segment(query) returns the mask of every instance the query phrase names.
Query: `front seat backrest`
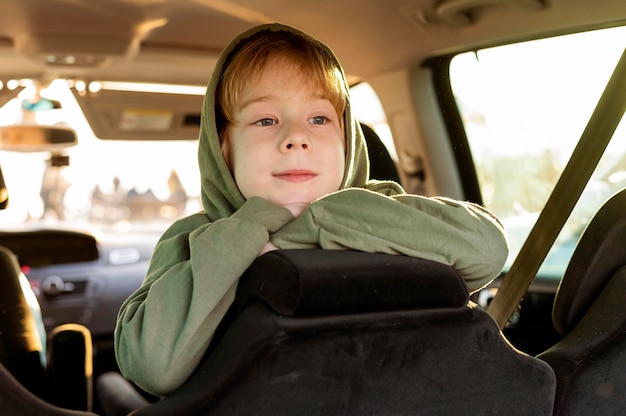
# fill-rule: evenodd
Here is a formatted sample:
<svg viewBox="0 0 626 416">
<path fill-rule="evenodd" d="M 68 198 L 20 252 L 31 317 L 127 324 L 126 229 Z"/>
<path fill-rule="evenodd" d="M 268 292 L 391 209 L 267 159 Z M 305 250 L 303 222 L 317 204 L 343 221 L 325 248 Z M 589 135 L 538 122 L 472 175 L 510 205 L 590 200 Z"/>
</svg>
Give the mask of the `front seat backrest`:
<svg viewBox="0 0 626 416">
<path fill-rule="evenodd" d="M 99 416 L 94 413 L 85 411 L 74 410 L 62 408 L 51 404 L 36 396 L 15 379 L 9 371 L 2 365 L 0 365 L 0 415 L 5 416 Z"/>
<path fill-rule="evenodd" d="M 579 321 L 596 299 L 615 271 L 626 264 L 626 188 L 608 199 L 594 216 L 584 231 L 577 245 L 558 289 L 553 308 L 553 321 L 556 329 L 562 334 L 568 333 Z"/>
<path fill-rule="evenodd" d="M 370 163 L 370 178 L 376 180 L 388 180 L 400 183 L 400 179 L 396 165 L 384 144 L 376 132 L 372 128 L 362 122 L 360 125 L 363 132 L 367 147 L 369 161 Z"/>
<path fill-rule="evenodd" d="M 553 314 L 554 326 L 565 336 L 562 340 L 538 356 L 552 366 L 557 376 L 557 388 L 554 415 L 609 415 L 626 414 L 626 312 L 624 302 L 626 295 L 626 189 L 611 197 L 596 213 L 580 238 L 561 283 L 555 299 Z"/>
<path fill-rule="evenodd" d="M 0 245 L 0 277 L 2 285 L 0 292 L 0 306 L 2 313 L 0 313 L 0 364 L 4 365 L 13 375 L 21 383 L 29 390 L 39 396 L 43 396 L 45 388 L 44 375 L 44 368 L 41 361 L 41 355 L 43 348 L 39 330 L 23 291 L 21 279 L 22 273 L 14 253 Z"/>
<path fill-rule="evenodd" d="M 178 391 L 154 404 L 133 412 L 134 416 L 155 414 L 266 415 L 288 414 L 309 415 L 332 414 L 361 415 L 445 415 L 469 412 L 473 414 L 549 415 L 552 410 L 555 385 L 554 374 L 547 364 L 514 350 L 504 339 L 495 322 L 485 311 L 468 302 L 468 292 L 462 279 L 453 268 L 427 260 L 394 255 L 312 249 L 273 251 L 258 258 L 241 278 L 236 299 L 197 370 Z"/>
</svg>

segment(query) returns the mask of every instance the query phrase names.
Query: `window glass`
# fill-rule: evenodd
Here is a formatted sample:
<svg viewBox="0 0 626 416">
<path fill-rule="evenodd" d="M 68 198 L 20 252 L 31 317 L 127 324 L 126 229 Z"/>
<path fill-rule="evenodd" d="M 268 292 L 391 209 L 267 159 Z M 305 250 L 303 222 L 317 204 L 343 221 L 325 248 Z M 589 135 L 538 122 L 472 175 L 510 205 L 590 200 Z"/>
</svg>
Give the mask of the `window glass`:
<svg viewBox="0 0 626 416">
<path fill-rule="evenodd" d="M 452 87 L 465 126 L 485 205 L 501 219 L 507 229 L 511 250 L 507 265 L 512 263 L 556 183 L 587 123 L 626 44 L 626 27 L 612 28 L 479 50 L 458 55 L 452 61 L 450 71 Z M 561 277 L 578 238 L 587 222 L 603 201 L 619 189 L 626 186 L 626 123 L 623 119 L 591 180 L 543 265 L 539 274 Z"/>
<path fill-rule="evenodd" d="M 201 209 L 199 174 L 197 164 L 197 141 L 132 141 L 100 140 L 94 134 L 72 94 L 68 80 L 57 79 L 40 92 L 42 97 L 60 102 L 61 108 L 37 112 L 33 121 L 41 124 L 70 126 L 78 133 L 78 145 L 63 150 L 62 154 L 69 156 L 69 164 L 65 166 L 53 166 L 50 152 L 20 153 L 0 150 L 0 161 L 9 196 L 8 208 L 0 213 L 1 230 L 55 227 L 109 233 L 145 232 L 158 236 L 176 219 Z M 19 94 L 0 109 L 0 125 L 9 125 L 25 120 L 23 108 L 33 94 L 34 87 L 26 80 L 21 80 L 25 87 Z"/>
<path fill-rule="evenodd" d="M 398 160 L 394 142 L 383 108 L 378 96 L 369 83 L 362 82 L 351 87 L 350 92 L 352 110 L 356 119 L 372 128 L 380 138 L 394 161 Z"/>
</svg>

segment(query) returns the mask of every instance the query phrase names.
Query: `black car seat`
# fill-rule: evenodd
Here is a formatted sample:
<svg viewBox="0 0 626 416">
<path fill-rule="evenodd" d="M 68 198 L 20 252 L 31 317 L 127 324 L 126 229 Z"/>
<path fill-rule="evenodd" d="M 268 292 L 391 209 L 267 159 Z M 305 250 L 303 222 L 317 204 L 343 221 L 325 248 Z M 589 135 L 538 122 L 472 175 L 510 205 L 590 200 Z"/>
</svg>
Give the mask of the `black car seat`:
<svg viewBox="0 0 626 416">
<path fill-rule="evenodd" d="M 434 415 L 464 414 L 550 415 L 552 411 L 555 389 L 554 373 L 546 363 L 517 351 L 508 344 L 490 315 L 470 302 L 465 283 L 453 268 L 438 263 L 410 257 L 347 251 L 310 250 L 278 250 L 259 257 L 241 278 L 235 302 L 222 322 L 201 364 L 181 388 L 168 397 L 135 411 L 133 415 L 193 414 L 227 415 L 327 414 Z"/>
<path fill-rule="evenodd" d="M 612 196 L 596 213 L 580 238 L 561 283 L 554 302 L 553 319 L 555 327 L 565 338 L 538 356 L 554 368 L 557 378 L 557 388 L 554 415 L 611 415 L 626 414 L 626 205 L 626 188 Z"/>
<path fill-rule="evenodd" d="M 88 328 L 77 324 L 68 324 L 55 328 L 46 339 L 47 349 L 43 351 L 44 345 L 37 321 L 33 312 L 34 308 L 29 302 L 36 299 L 12 251 L 0 246 L 0 277 L 2 284 L 0 297 L 0 415 L 90 414 L 73 412 L 63 413 L 69 409 L 87 410 L 91 408 L 92 395 L 91 364 L 92 359 L 91 338 Z M 41 352 L 47 353 L 46 366 L 42 361 Z"/>
<path fill-rule="evenodd" d="M 391 157 L 387 149 L 381 139 L 373 129 L 364 123 L 359 123 L 363 132 L 367 147 L 370 164 L 370 178 L 378 180 L 391 180 L 400 183 L 400 179 L 396 164 Z"/>
<path fill-rule="evenodd" d="M 0 415 L 5 416 L 97 416 L 96 414 L 88 411 L 73 410 L 56 406 L 48 402 L 37 396 L 23 386 L 4 366 L 0 364 Z"/>
<path fill-rule="evenodd" d="M 43 347 L 43 343 L 32 309 L 24 293 L 22 274 L 17 260 L 11 251 L 0 245 L 0 273 L 2 277 L 2 291 L 0 291 L 0 304 L 2 308 L 2 314 L 0 314 L 0 336 L 3 340 L 0 344 L 0 361 L 27 389 L 40 396 L 44 393 L 45 387 L 44 368 L 42 364 L 41 354 Z"/>
</svg>

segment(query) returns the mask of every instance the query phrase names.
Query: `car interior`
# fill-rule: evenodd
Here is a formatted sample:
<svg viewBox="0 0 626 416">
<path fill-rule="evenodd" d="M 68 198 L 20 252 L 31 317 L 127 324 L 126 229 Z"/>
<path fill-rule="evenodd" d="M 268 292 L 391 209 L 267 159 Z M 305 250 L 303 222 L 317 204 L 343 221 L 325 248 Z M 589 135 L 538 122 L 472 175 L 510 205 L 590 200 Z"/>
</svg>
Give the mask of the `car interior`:
<svg viewBox="0 0 626 416">
<path fill-rule="evenodd" d="M 232 0 L 8 0 L 0 4 L 0 264 L 0 415 L 17 415 L 401 415 L 502 414 L 513 415 L 613 415 L 626 413 L 626 311 L 626 66 L 626 3 L 614 0 L 340 0 L 336 1 Z M 315 249 L 273 251 L 258 257 L 239 280 L 236 297 L 193 375 L 176 391 L 165 397 L 152 396 L 121 375 L 115 359 L 112 337 L 120 304 L 142 284 L 157 240 L 173 221 L 201 210 L 197 144 L 203 95 L 220 51 L 238 34 L 260 23 L 281 22 L 301 29 L 329 45 L 340 59 L 350 84 L 351 104 L 366 138 L 372 179 L 397 181 L 409 193 L 470 201 L 484 206 L 499 217 L 507 233 L 510 255 L 502 272 L 488 286 L 471 293 L 455 268 L 434 261 L 391 254 Z"/>
</svg>

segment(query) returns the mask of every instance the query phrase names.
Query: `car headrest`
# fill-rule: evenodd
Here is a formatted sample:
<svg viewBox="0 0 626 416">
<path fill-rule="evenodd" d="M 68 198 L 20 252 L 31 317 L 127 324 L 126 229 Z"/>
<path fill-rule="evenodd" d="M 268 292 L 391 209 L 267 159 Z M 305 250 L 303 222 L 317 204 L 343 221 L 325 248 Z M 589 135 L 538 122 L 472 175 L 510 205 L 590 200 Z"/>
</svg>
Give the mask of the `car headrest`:
<svg viewBox="0 0 626 416">
<path fill-rule="evenodd" d="M 468 291 L 460 275 L 450 266 L 423 259 L 388 254 L 314 249 L 298 250 L 279 250 L 270 252 L 256 259 L 242 277 L 238 286 L 238 298 L 261 300 L 277 313 L 286 316 L 314 316 L 425 308 L 456 308 L 465 306 L 469 299 Z"/>
<path fill-rule="evenodd" d="M 553 308 L 553 322 L 556 329 L 562 334 L 568 333 L 580 320 L 589 309 L 597 297 L 616 271 L 626 264 L 626 188 L 610 197 L 596 213 L 584 231 L 578 242 L 558 289 Z"/>
<path fill-rule="evenodd" d="M 361 128 L 367 145 L 368 156 L 370 163 L 370 178 L 377 180 L 388 180 L 400 183 L 400 179 L 396 164 L 391 157 L 387 149 L 382 141 L 375 131 L 364 123 L 360 123 Z"/>
</svg>

